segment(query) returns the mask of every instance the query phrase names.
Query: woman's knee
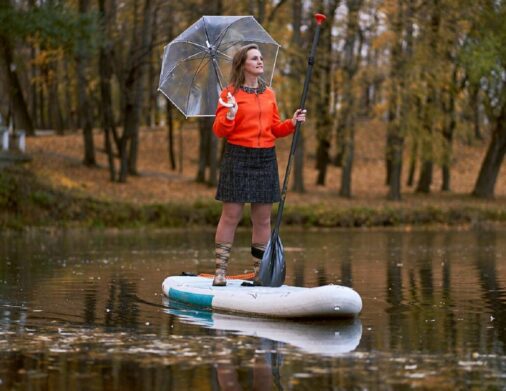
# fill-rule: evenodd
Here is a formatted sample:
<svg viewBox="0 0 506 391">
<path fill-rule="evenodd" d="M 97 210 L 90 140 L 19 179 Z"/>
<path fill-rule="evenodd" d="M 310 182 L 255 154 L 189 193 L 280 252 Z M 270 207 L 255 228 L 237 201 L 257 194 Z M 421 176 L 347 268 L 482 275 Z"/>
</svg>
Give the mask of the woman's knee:
<svg viewBox="0 0 506 391">
<path fill-rule="evenodd" d="M 222 222 L 228 225 L 237 225 L 240 221 L 242 217 L 243 208 L 242 205 L 224 205 L 223 209 L 222 210 L 221 218 Z"/>
<path fill-rule="evenodd" d="M 252 208 L 251 219 L 252 223 L 254 226 L 265 227 L 270 227 L 271 211 L 271 206 L 269 205 L 262 205 L 264 206 Z"/>
</svg>

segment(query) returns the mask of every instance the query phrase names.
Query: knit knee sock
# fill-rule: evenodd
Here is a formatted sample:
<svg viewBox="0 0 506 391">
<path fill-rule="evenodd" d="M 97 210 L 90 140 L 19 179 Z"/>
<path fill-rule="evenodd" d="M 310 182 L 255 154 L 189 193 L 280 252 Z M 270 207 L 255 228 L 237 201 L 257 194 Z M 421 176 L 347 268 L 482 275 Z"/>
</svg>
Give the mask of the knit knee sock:
<svg viewBox="0 0 506 391">
<path fill-rule="evenodd" d="M 226 275 L 228 263 L 232 246 L 232 243 L 215 243 L 215 261 L 216 267 L 215 274 L 213 282 L 213 286 L 226 286 Z"/>
<path fill-rule="evenodd" d="M 255 280 L 257 279 L 260 267 L 261 261 L 265 252 L 266 244 L 256 243 L 252 243 L 251 248 L 251 253 L 253 257 L 253 263 L 255 275 Z"/>
</svg>

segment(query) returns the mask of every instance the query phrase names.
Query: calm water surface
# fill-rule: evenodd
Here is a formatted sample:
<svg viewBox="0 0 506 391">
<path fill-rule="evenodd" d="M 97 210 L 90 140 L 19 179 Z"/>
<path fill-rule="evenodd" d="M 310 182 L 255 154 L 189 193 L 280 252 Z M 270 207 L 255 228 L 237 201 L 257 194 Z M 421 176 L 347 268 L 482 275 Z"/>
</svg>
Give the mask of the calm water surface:
<svg viewBox="0 0 506 391">
<path fill-rule="evenodd" d="M 506 228 L 462 231 L 364 232 L 283 232 L 287 265 L 287 283 L 309 287 L 332 283 L 351 286 L 361 294 L 364 304 L 363 312 L 356 320 L 343 321 L 293 322 L 258 319 L 193 310 L 166 301 L 161 292 L 161 282 L 167 276 L 187 271 L 199 273 L 213 271 L 213 233 L 209 231 L 144 231 L 112 232 L 82 231 L 0 234 L 0 390 L 305 390 L 403 390 L 414 389 L 455 390 L 506 390 Z M 238 233 L 230 272 L 239 274 L 250 267 L 248 231 Z"/>
</svg>

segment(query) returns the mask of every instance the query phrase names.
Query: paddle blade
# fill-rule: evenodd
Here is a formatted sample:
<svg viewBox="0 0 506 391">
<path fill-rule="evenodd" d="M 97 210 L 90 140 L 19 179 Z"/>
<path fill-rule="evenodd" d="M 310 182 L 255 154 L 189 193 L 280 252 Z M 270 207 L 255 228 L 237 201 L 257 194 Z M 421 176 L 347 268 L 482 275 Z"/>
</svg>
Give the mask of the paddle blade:
<svg viewBox="0 0 506 391">
<path fill-rule="evenodd" d="M 264 255 L 262 259 L 259 271 L 259 279 L 263 286 L 274 287 L 279 287 L 285 282 L 286 269 L 283 246 L 278 234 L 274 237 L 271 237 L 271 239 L 267 245 Z"/>
</svg>

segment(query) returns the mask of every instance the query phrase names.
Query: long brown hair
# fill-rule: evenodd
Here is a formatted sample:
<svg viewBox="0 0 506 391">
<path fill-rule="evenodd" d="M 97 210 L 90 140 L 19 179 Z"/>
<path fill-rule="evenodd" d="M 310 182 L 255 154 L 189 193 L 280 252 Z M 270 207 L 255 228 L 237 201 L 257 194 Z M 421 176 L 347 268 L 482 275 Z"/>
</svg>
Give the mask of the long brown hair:
<svg viewBox="0 0 506 391">
<path fill-rule="evenodd" d="M 247 59 L 247 55 L 248 51 L 254 49 L 259 50 L 258 45 L 254 44 L 248 44 L 241 47 L 235 54 L 232 61 L 232 68 L 231 72 L 230 83 L 234 89 L 234 93 L 245 83 L 244 65 Z M 261 78 L 258 82 L 262 82 Z"/>
</svg>

